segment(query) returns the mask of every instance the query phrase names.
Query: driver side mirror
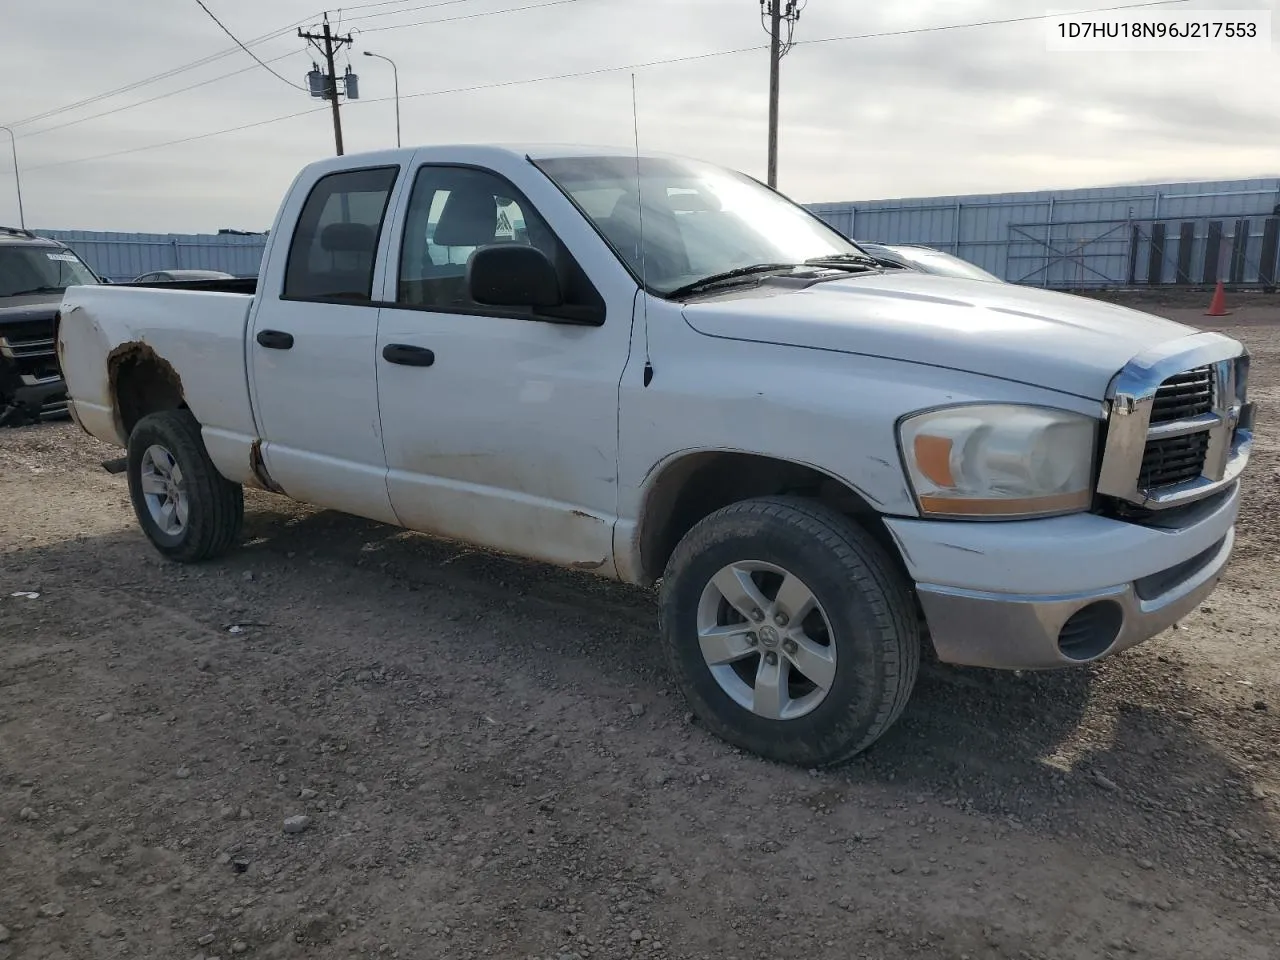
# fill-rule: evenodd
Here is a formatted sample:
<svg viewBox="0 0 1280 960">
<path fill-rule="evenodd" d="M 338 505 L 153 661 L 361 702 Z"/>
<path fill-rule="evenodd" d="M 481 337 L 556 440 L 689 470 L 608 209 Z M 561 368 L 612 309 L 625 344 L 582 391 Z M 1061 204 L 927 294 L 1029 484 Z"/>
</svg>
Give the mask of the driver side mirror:
<svg viewBox="0 0 1280 960">
<path fill-rule="evenodd" d="M 513 308 L 526 307 L 536 310 L 558 307 L 564 303 L 558 275 L 549 258 L 536 247 L 510 243 L 485 246 L 476 250 L 469 259 L 466 271 L 466 286 L 471 299 L 478 304 Z"/>
</svg>

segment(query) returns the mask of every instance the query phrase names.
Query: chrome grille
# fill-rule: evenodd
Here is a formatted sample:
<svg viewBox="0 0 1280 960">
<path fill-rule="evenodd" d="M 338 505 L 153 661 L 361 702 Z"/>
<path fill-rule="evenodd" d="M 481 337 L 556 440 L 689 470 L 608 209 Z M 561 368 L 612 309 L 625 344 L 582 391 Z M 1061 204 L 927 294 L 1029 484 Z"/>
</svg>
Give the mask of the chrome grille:
<svg viewBox="0 0 1280 960">
<path fill-rule="evenodd" d="M 1208 429 L 1204 431 L 1183 436 L 1153 439 L 1149 440 L 1145 448 L 1137 485 L 1143 490 L 1154 490 L 1196 479 L 1203 471 L 1209 443 Z"/>
<path fill-rule="evenodd" d="M 15 411 L 23 412 L 22 417 L 42 419 L 57 419 L 67 415 L 67 405 L 56 350 L 56 320 L 51 317 L 47 320 L 0 323 L 0 424 L 25 421 L 12 419 Z"/>
<path fill-rule="evenodd" d="M 1097 490 L 1121 512 L 1164 510 L 1208 498 L 1235 481 L 1246 466 L 1252 446 L 1253 405 L 1246 400 L 1249 359 L 1239 343 L 1212 332 L 1201 332 L 1157 347 L 1132 359 L 1117 375 L 1108 393 L 1107 425 Z"/>
<path fill-rule="evenodd" d="M 1194 480 L 1202 475 L 1209 446 L 1209 424 L 1205 424 L 1200 430 L 1172 436 L 1149 436 L 1144 449 L 1138 480 L 1139 489 L 1153 491 Z M 1153 398 L 1150 419 L 1150 426 L 1177 424 L 1212 413 L 1214 400 L 1214 380 L 1212 368 L 1205 366 L 1179 373 L 1165 379 L 1156 390 Z"/>
<path fill-rule="evenodd" d="M 1165 423 L 1188 418 L 1211 412 L 1213 407 L 1213 383 L 1211 367 L 1203 367 L 1178 374 L 1165 380 L 1157 390 L 1154 398 L 1150 423 L 1155 424 Z"/>
<path fill-rule="evenodd" d="M 11 324 L 0 323 L 0 356 L 25 364 L 47 365 L 56 363 L 56 323 L 51 317 L 48 321 L 15 323 Z"/>
</svg>

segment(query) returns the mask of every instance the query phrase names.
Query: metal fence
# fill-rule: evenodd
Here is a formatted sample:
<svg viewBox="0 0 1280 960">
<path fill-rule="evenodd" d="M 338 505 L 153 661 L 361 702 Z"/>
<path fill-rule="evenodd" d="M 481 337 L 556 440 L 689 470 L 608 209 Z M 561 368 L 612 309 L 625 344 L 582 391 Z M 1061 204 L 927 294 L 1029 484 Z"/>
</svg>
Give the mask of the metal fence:
<svg viewBox="0 0 1280 960">
<path fill-rule="evenodd" d="M 1220 278 L 1230 285 L 1274 288 L 1280 268 L 1280 178 L 878 201 L 810 204 L 808 208 L 842 233 L 857 240 L 925 244 L 956 254 L 1008 281 L 1061 288 L 1214 283 Z M 115 281 L 128 280 L 150 271 L 177 268 L 220 270 L 238 276 L 257 276 L 267 234 L 149 234 L 51 230 L 41 232 L 70 244 L 97 273 Z"/>
<path fill-rule="evenodd" d="M 853 240 L 926 244 L 960 256 L 1009 281 L 1061 288 L 1180 284 L 1214 284 L 1219 278 L 1233 286 L 1275 288 L 1280 250 L 1280 178 L 1030 193 L 808 205 L 809 209 Z"/>
<path fill-rule="evenodd" d="M 55 238 L 71 246 L 97 274 L 115 282 L 128 281 L 148 272 L 170 269 L 195 269 L 216 270 L 238 276 L 256 276 L 267 239 L 266 234 L 223 233 L 194 235 L 125 233 L 67 230 L 35 230 L 38 234 Z"/>
</svg>

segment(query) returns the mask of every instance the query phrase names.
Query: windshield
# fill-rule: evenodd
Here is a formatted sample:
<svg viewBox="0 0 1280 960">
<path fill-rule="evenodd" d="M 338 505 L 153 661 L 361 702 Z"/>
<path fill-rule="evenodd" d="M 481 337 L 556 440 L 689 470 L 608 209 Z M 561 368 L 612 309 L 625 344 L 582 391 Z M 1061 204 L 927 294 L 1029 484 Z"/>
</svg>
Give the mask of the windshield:
<svg viewBox="0 0 1280 960">
<path fill-rule="evenodd" d="M 24 294 L 55 293 L 73 285 L 96 284 L 98 280 L 76 255 L 66 248 L 37 246 L 0 246 L 0 297 L 11 297 Z"/>
<path fill-rule="evenodd" d="M 801 264 L 817 258 L 863 255 L 855 245 L 802 208 L 742 174 L 695 161 L 647 157 L 601 156 L 536 160 L 536 165 L 575 201 L 638 278 L 643 276 L 649 289 L 663 295 L 700 280 L 745 267 L 763 264 Z M 641 208 L 637 200 L 637 180 L 643 203 L 643 265 L 640 253 Z"/>
<path fill-rule="evenodd" d="M 891 251 L 898 256 L 918 266 L 923 270 L 930 273 L 961 278 L 1000 282 L 1000 278 L 964 260 L 934 249 L 910 247 L 890 247 Z"/>
</svg>

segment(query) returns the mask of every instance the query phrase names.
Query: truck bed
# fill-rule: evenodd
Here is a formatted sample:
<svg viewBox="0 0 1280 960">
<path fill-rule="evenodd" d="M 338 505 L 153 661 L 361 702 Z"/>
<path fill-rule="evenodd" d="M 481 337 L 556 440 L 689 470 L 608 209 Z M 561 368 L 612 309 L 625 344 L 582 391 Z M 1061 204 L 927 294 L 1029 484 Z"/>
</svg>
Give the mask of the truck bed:
<svg viewBox="0 0 1280 960">
<path fill-rule="evenodd" d="M 133 282 L 109 285 L 118 287 L 213 292 L 255 295 L 258 280 L 256 276 L 245 278 L 215 279 L 206 279 L 175 281 L 157 281 Z"/>
<path fill-rule="evenodd" d="M 129 425 L 119 421 L 116 408 L 119 379 L 127 375 L 128 367 L 158 356 L 175 371 L 174 383 L 182 398 L 203 423 L 245 439 L 244 462 L 248 463 L 247 447 L 255 435 L 245 366 L 245 332 L 257 280 L 245 279 L 68 287 L 62 302 L 60 330 L 63 372 L 76 414 L 86 427 L 96 424 L 97 436 L 113 436 L 123 447 Z"/>
</svg>

